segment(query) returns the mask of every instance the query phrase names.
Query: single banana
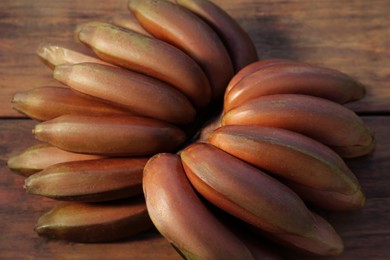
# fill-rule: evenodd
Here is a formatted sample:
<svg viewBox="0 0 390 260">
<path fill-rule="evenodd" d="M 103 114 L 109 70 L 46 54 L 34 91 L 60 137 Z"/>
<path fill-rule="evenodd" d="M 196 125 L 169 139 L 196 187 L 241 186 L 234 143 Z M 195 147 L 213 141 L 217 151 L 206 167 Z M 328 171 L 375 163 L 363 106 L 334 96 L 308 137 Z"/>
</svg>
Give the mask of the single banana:
<svg viewBox="0 0 390 260">
<path fill-rule="evenodd" d="M 200 18 L 185 8 L 166 1 L 140 0 L 131 0 L 128 4 L 129 9 L 133 12 L 137 19 L 144 28 L 155 37 L 171 44 L 182 50 L 192 57 L 203 69 L 207 76 L 211 84 L 212 92 L 212 100 L 217 100 L 223 96 L 226 86 L 233 75 L 233 66 L 228 52 L 217 34 Z"/>
<path fill-rule="evenodd" d="M 291 189 L 267 174 L 215 147 L 206 143 L 196 143 L 187 147 L 181 154 L 184 169 L 191 183 L 198 192 L 210 202 L 240 219 L 266 232 L 271 237 L 288 246 L 319 255 L 337 255 L 343 251 L 343 243 L 329 223 L 317 216 L 308 209 L 303 202 Z"/>
<path fill-rule="evenodd" d="M 186 97 L 179 91 L 167 84 L 151 77 L 127 70 L 93 63 L 83 63 L 71 65 L 61 65 L 56 67 L 54 71 L 54 78 L 76 91 L 92 96 L 109 103 L 123 108 L 137 115 L 154 118 L 174 124 L 189 124 L 195 119 L 196 111 Z"/>
<path fill-rule="evenodd" d="M 79 153 L 94 154 L 110 156 L 138 156 L 151 155 L 160 152 L 171 151 L 177 149 L 184 143 L 186 136 L 182 130 L 170 124 L 160 121 L 152 119 L 132 116 L 99 116 L 65 115 L 36 125 L 33 131 L 37 139 L 51 144 L 63 150 Z"/>
<path fill-rule="evenodd" d="M 68 114 L 91 115 L 106 115 L 115 114 L 130 115 L 131 112 L 106 104 L 89 96 L 76 93 L 69 88 L 59 87 L 40 87 L 38 88 L 32 89 L 25 92 L 16 93 L 13 98 L 12 103 L 14 109 L 30 117 L 39 121 L 44 121 L 53 119 L 62 115 Z"/>
<path fill-rule="evenodd" d="M 248 65 L 258 60 L 258 57 L 256 48 L 250 37 L 244 29 L 230 15 L 217 5 L 211 1 L 207 0 L 175 0 L 176 3 L 188 9 L 200 17 L 212 27 L 222 40 L 230 55 L 235 71 L 236 72 Z"/>
<path fill-rule="evenodd" d="M 373 151 L 375 144 L 373 135 L 361 119 L 351 110 L 342 105 L 332 101 L 312 96 L 293 94 L 281 94 L 277 95 L 268 95 L 253 99 L 229 111 L 223 116 L 222 125 L 256 125 L 282 128 L 303 134 L 327 145 L 343 157 L 356 157 L 368 154 Z"/>
<path fill-rule="evenodd" d="M 167 43 L 157 39 L 153 38 L 106 23 L 93 22 L 81 25 L 78 31 L 78 36 L 80 40 L 94 50 L 97 55 L 102 59 L 106 61 L 153 77 L 172 85 L 186 95 L 197 108 L 203 108 L 209 104 L 211 95 L 211 90 L 209 82 L 206 76 L 199 65 L 187 55 L 183 52 Z"/>
<path fill-rule="evenodd" d="M 137 197 L 125 200 L 114 201 L 102 203 L 84 203 L 70 202 L 62 203 L 40 217 L 34 230 L 41 236 L 52 238 L 85 243 L 108 242 L 127 238 L 152 228 L 152 224 L 148 215 L 145 203 L 142 195 Z"/>
<path fill-rule="evenodd" d="M 136 18 L 131 12 L 126 12 L 128 13 L 119 14 L 115 15 L 111 20 L 111 22 L 113 25 L 121 27 L 135 32 L 144 35 L 151 37 L 152 37 L 140 24 Z"/>
<path fill-rule="evenodd" d="M 335 70 L 303 63 L 285 63 L 283 62 L 263 67 L 240 80 L 229 92 L 225 98 L 224 106 L 224 111 L 228 111 L 254 98 L 266 95 L 277 94 L 303 94 L 321 97 L 327 99 L 340 103 L 344 103 L 361 99 L 365 94 L 365 89 L 363 85 L 345 74 Z"/>
<path fill-rule="evenodd" d="M 158 230 L 186 259 L 254 259 L 248 248 L 208 210 L 198 197 L 188 181 L 184 172 L 179 156 L 172 154 L 158 154 L 150 159 L 146 166 L 144 171 L 143 186 L 148 211 L 151 219 Z"/>
<path fill-rule="evenodd" d="M 364 195 L 356 178 L 342 159 L 332 150 L 326 146 L 310 138 L 288 130 L 277 128 L 258 126 L 248 126 L 233 125 L 222 127 L 213 132 L 208 139 L 210 143 L 236 157 L 257 167 L 281 178 L 307 187 L 311 189 L 317 189 L 323 192 L 322 194 L 333 193 L 340 193 L 340 197 L 348 198 L 335 203 L 339 203 L 346 208 L 359 208 L 363 206 L 365 201 Z M 353 203 L 353 205 L 344 204 L 349 202 Z"/>
<path fill-rule="evenodd" d="M 7 162 L 7 166 L 14 171 L 24 176 L 29 176 L 46 168 L 55 164 L 60 163 L 74 161 L 90 160 L 103 158 L 102 156 L 74 153 L 68 152 L 60 149 L 54 146 L 47 144 L 38 144 L 28 148 L 19 154 L 10 158 Z"/>
<path fill-rule="evenodd" d="M 98 58 L 90 56 L 86 54 L 66 48 L 58 45 L 48 44 L 41 44 L 37 50 L 37 53 L 39 57 L 49 68 L 54 69 L 56 65 L 69 64 L 73 64 L 85 62 L 98 63 L 110 66 L 115 66 L 111 64 L 103 61 Z"/>
<path fill-rule="evenodd" d="M 49 167 L 38 173 L 32 175 L 25 180 L 25 188 L 27 192 L 31 194 L 45 196 L 53 199 L 60 200 L 91 202 L 107 201 L 125 198 L 141 194 L 142 192 L 142 177 L 143 169 L 148 159 L 146 158 L 107 158 L 105 159 L 91 160 L 67 162 L 54 165 Z"/>
</svg>

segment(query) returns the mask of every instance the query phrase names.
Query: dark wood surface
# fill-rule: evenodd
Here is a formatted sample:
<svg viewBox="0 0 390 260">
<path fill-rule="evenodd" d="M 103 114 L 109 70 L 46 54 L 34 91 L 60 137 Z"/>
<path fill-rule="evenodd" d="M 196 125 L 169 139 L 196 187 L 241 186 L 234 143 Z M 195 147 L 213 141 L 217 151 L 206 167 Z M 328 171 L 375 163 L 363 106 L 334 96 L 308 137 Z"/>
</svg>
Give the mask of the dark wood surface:
<svg viewBox="0 0 390 260">
<path fill-rule="evenodd" d="M 390 116 L 390 18 L 390 0 L 351 0 L 347 1 L 325 0 L 312 1 L 302 0 L 217 0 L 216 2 L 236 18 L 252 37 L 262 58 L 275 57 L 289 58 L 327 66 L 343 71 L 358 79 L 367 86 L 367 98 L 348 106 L 363 116 L 366 123 L 375 131 L 378 145 L 373 156 L 346 161 L 359 179 L 368 198 L 366 206 L 361 210 L 354 212 L 320 212 L 323 216 L 331 222 L 345 241 L 345 253 L 336 259 L 390 259 Z M 25 194 L 23 187 L 24 179 L 7 169 L 6 160 L 35 142 L 30 130 L 35 123 L 12 110 L 11 99 L 16 92 L 44 85 L 59 85 L 51 77 L 50 70 L 41 64 L 34 51 L 42 41 L 64 44 L 84 48 L 73 43 L 73 30 L 78 23 L 94 20 L 108 20 L 117 12 L 126 12 L 126 0 L 101 1 L 93 0 L 61 0 L 0 0 L 0 259 L 179 259 L 178 255 L 155 230 L 122 242 L 102 244 L 80 244 L 49 240 L 38 237 L 33 230 L 38 217 L 54 205 L 53 201 Z"/>
</svg>

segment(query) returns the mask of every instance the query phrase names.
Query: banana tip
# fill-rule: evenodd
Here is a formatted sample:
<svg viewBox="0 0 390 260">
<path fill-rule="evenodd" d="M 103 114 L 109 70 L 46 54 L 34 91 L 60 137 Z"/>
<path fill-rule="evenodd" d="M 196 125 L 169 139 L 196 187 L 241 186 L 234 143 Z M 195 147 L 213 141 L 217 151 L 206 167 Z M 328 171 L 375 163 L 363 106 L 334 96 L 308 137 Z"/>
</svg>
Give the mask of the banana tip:
<svg viewBox="0 0 390 260">
<path fill-rule="evenodd" d="M 77 40 L 87 45 L 92 41 L 96 28 L 96 27 L 101 26 L 108 25 L 113 26 L 111 25 L 106 23 L 98 22 L 88 22 L 90 23 L 85 23 L 77 26 L 75 30 L 75 32 L 76 40 Z"/>
<path fill-rule="evenodd" d="M 11 101 L 14 105 L 20 102 L 24 102 L 23 101 L 26 95 L 24 92 L 20 92 L 16 93 L 13 97 Z"/>
<path fill-rule="evenodd" d="M 10 157 L 7 161 L 6 164 L 7 162 L 7 167 L 10 169 L 15 169 L 18 161 L 18 156 L 12 156 L 14 157 Z"/>
<path fill-rule="evenodd" d="M 52 45 L 48 43 L 44 42 L 42 44 L 41 42 L 36 50 L 36 53 L 39 57 L 44 58 L 47 51 L 49 49 L 53 46 Z"/>
<path fill-rule="evenodd" d="M 61 82 L 66 83 L 67 79 L 69 79 L 73 66 L 70 64 L 63 64 L 55 66 L 53 73 L 53 77 L 57 80 Z"/>
</svg>

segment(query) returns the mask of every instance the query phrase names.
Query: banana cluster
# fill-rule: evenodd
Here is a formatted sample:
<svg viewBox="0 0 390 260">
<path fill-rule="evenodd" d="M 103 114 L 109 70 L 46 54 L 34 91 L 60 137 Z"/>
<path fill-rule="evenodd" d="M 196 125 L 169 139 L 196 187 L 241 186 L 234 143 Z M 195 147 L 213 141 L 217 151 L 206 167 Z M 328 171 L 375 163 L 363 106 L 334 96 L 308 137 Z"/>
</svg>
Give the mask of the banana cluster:
<svg viewBox="0 0 390 260">
<path fill-rule="evenodd" d="M 363 207 L 365 198 L 358 181 L 343 159 L 363 156 L 372 152 L 375 147 L 373 134 L 359 117 L 342 104 L 364 98 L 365 87 L 347 75 L 331 69 L 284 59 L 258 60 L 256 49 L 248 34 L 225 12 L 210 0 L 129 0 L 129 14 L 116 16 L 109 22 L 89 22 L 78 26 L 75 32 L 77 39 L 97 55 L 86 54 L 51 44 L 42 44 L 37 52 L 42 61 L 53 70 L 53 77 L 65 87 L 46 86 L 15 94 L 13 104 L 15 109 L 40 122 L 33 129 L 34 136 L 42 142 L 9 159 L 8 166 L 26 177 L 25 188 L 28 193 L 65 201 L 39 219 L 35 230 L 42 236 L 79 242 L 99 242 L 116 240 L 147 230 L 154 225 L 184 258 L 195 259 L 279 259 L 278 255 L 265 245 L 270 241 L 303 252 L 316 255 L 337 255 L 343 251 L 343 242 L 328 222 L 311 210 L 311 206 L 332 210 L 353 210 Z"/>
</svg>

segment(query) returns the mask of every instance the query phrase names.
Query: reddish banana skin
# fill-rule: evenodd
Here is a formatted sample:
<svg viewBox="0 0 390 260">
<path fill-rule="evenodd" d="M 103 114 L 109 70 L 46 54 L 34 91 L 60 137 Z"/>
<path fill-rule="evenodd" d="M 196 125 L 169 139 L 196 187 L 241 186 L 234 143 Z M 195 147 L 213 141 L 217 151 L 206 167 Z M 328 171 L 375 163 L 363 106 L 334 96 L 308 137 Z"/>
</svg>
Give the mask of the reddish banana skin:
<svg viewBox="0 0 390 260">
<path fill-rule="evenodd" d="M 54 146 L 47 144 L 39 144 L 30 147 L 25 150 L 19 154 L 10 158 L 7 162 L 7 166 L 14 171 L 24 176 L 29 176 L 46 168 L 53 165 L 58 163 L 62 163 L 72 161 L 77 161 L 99 159 L 103 158 L 102 156 L 74 153 L 68 152 L 60 149 Z"/>
<path fill-rule="evenodd" d="M 109 66 L 116 66 L 109 63 L 103 61 L 95 57 L 90 56 L 86 54 L 76 51 L 57 45 L 48 44 L 44 44 L 37 49 L 37 53 L 40 58 L 49 68 L 54 69 L 56 65 L 67 64 L 74 64 L 78 63 L 87 62 L 103 64 Z"/>
<path fill-rule="evenodd" d="M 295 63 L 297 62 L 291 60 L 285 59 L 266 59 L 264 60 L 259 60 L 252 63 L 244 67 L 235 74 L 229 82 L 229 83 L 226 89 L 224 98 L 227 98 L 226 97 L 232 88 L 244 78 L 249 75 L 263 68 L 277 64 L 291 63 Z"/>
<path fill-rule="evenodd" d="M 81 41 L 88 46 L 102 59 L 106 61 L 155 78 L 165 82 L 176 88 L 188 97 L 197 108 L 203 108 L 209 104 L 211 96 L 211 89 L 210 84 L 205 74 L 199 65 L 186 54 L 173 46 L 163 41 L 121 28 L 110 24 L 94 22 L 82 25 L 79 29 L 78 36 Z"/>
<path fill-rule="evenodd" d="M 33 132 L 38 140 L 49 143 L 61 149 L 72 152 L 110 156 L 142 156 L 155 154 L 159 152 L 169 151 L 173 151 L 183 144 L 186 138 L 185 133 L 180 129 L 170 124 L 160 121 L 152 119 L 132 116 L 105 116 L 95 117 L 89 116 L 65 115 L 52 120 L 41 123 L 35 126 Z"/>
<path fill-rule="evenodd" d="M 294 94 L 281 94 L 277 95 L 262 96 L 249 101 L 230 111 L 225 114 L 222 121 L 222 125 L 256 125 L 273 127 L 287 129 L 305 135 L 323 143 L 335 150 L 340 156 L 348 158 L 362 156 L 372 152 L 375 146 L 375 142 L 372 133 L 365 125 L 361 118 L 352 111 L 344 106 L 329 100 L 311 96 Z"/>
<path fill-rule="evenodd" d="M 221 223 L 217 219 L 203 204 L 196 194 L 186 178 L 179 156 L 172 154 L 158 154 L 150 159 L 146 166 L 144 171 L 143 186 L 147 206 L 150 217 L 156 227 L 165 238 L 171 243 L 185 256 L 189 259 L 254 259 L 247 247 L 229 230 Z"/>
<path fill-rule="evenodd" d="M 111 67 L 99 64 L 87 63 L 70 65 L 58 65 L 54 71 L 54 78 L 76 91 L 92 96 L 109 103 L 120 107 L 138 115 L 157 119 L 171 123 L 184 125 L 190 123 L 195 119 L 196 111 L 186 97 L 180 92 L 166 83 L 144 75 L 124 69 Z M 146 100 L 153 100 L 153 103 L 146 102 Z"/>
<path fill-rule="evenodd" d="M 311 188 L 297 183 L 291 182 L 284 180 L 283 182 L 297 193 L 300 197 L 305 199 L 306 202 L 315 206 L 320 207 L 327 210 L 336 211 L 348 211 L 361 209 L 364 205 L 366 200 L 364 196 L 352 196 L 346 195 L 336 192 L 328 191 L 324 191 L 316 189 Z"/>
<path fill-rule="evenodd" d="M 266 66 L 245 77 L 232 88 L 225 98 L 224 107 L 224 111 L 226 112 L 250 100 L 261 96 L 275 94 L 302 94 L 316 96 L 331 100 L 340 103 L 345 103 L 357 100 L 363 98 L 365 94 L 364 86 L 347 75 L 335 70 L 302 63 L 279 63 L 271 66 Z"/>
<path fill-rule="evenodd" d="M 324 145 L 308 137 L 283 129 L 258 126 L 237 126 L 225 126 L 218 129 L 209 137 L 209 142 L 214 145 L 234 156 L 266 171 L 278 176 L 289 181 L 302 185 L 314 190 L 319 190 L 318 196 L 334 193 L 340 193 L 340 198 L 343 198 L 340 202 L 334 201 L 334 203 L 340 203 L 341 207 L 362 207 L 364 203 L 365 199 L 364 195 L 356 178 L 341 158 L 334 152 Z M 348 205 L 349 200 L 354 205 Z"/>
<path fill-rule="evenodd" d="M 137 0 L 131 0 L 128 4 L 130 11 L 132 11 L 142 26 L 155 37 L 172 44 L 185 52 L 195 60 L 203 69 L 211 84 L 212 92 L 212 100 L 217 100 L 222 97 L 229 80 L 233 75 L 233 66 L 228 52 L 216 33 L 200 18 L 183 7 L 174 4 L 167 1 Z"/>
<path fill-rule="evenodd" d="M 190 10 L 209 24 L 217 33 L 225 45 L 230 55 L 234 68 L 235 72 L 254 62 L 258 59 L 257 51 L 250 37 L 240 25 L 227 13 L 221 8 L 211 1 L 205 0 L 177 0 L 176 3 Z"/>
<path fill-rule="evenodd" d="M 61 239 L 75 242 L 88 243 L 115 241 L 143 232 L 153 227 L 153 225 L 149 218 L 144 200 L 141 196 L 126 200 L 122 200 L 105 203 L 83 203 L 69 202 L 60 204 L 40 217 L 34 230 L 40 235 L 50 238 Z"/>
<path fill-rule="evenodd" d="M 39 121 L 43 121 L 50 120 L 65 114 L 92 115 L 94 116 L 115 114 L 130 115 L 131 112 L 106 104 L 91 97 L 80 93 L 76 93 L 69 88 L 59 87 L 40 87 L 24 92 L 20 92 L 15 94 L 12 101 L 13 107 L 16 110 L 30 117 Z"/>
<path fill-rule="evenodd" d="M 121 27 L 135 32 L 146 36 L 152 37 L 140 24 L 136 18 L 131 12 L 127 12 L 126 14 L 118 14 L 113 17 L 111 21 L 112 24 Z"/>
<path fill-rule="evenodd" d="M 195 143 L 185 149 L 181 154 L 184 169 L 191 183 L 200 194 L 212 203 L 231 214 L 264 231 L 271 236 L 287 245 L 319 255 L 336 255 L 341 253 L 343 249 L 343 244 L 340 238 L 329 224 L 308 210 L 302 200 L 291 190 L 283 184 L 257 169 L 237 159 L 223 151 L 209 144 L 203 143 Z"/>
<path fill-rule="evenodd" d="M 25 188 L 28 193 L 47 197 L 58 200 L 80 201 L 87 202 L 94 202 L 107 201 L 125 198 L 141 194 L 142 192 L 142 177 L 143 169 L 148 159 L 146 158 L 105 158 L 107 159 L 88 160 L 62 163 L 51 166 L 38 173 L 34 174 L 25 180 Z"/>
</svg>

